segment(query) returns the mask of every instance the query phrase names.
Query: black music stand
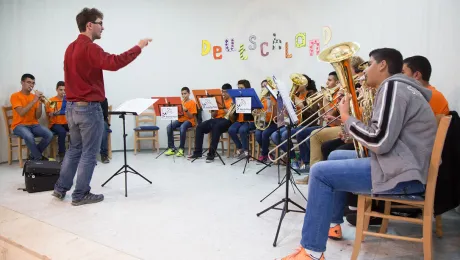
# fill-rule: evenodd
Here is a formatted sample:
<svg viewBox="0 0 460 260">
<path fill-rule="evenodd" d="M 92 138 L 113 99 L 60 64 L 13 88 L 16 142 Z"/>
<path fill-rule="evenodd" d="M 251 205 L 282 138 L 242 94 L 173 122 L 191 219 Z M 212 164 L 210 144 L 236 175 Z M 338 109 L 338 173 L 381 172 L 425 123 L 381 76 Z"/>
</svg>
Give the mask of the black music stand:
<svg viewBox="0 0 460 260">
<path fill-rule="evenodd" d="M 289 167 L 291 163 L 290 152 L 287 153 L 286 172 L 285 179 L 284 183 L 280 184 L 275 190 L 279 188 L 281 185 L 286 184 L 285 195 L 283 199 L 269 207 L 256 215 L 259 216 L 272 209 L 280 210 L 282 211 L 276 234 L 273 246 L 276 247 L 277 240 L 282 222 L 286 214 L 290 212 L 294 212 L 305 213 L 305 208 L 304 208 L 293 201 L 289 198 L 289 182 L 293 183 L 294 187 L 295 185 L 292 179 L 291 171 L 291 167 Z M 287 147 L 287 151 L 290 151 L 291 147 L 291 131 L 293 124 L 293 120 L 292 116 L 295 116 L 295 112 L 293 112 L 293 108 L 288 106 L 292 104 L 287 93 L 287 89 L 285 86 L 278 83 L 280 91 L 286 91 L 286 93 L 283 92 L 281 93 L 282 101 L 289 113 L 289 123 L 285 125 L 287 132 L 288 136 Z M 289 203 L 291 203 L 297 207 L 302 210 L 293 210 L 289 209 Z M 279 204 L 283 204 L 283 208 L 276 208 Z M 278 102 L 282 102 L 280 98 Z M 276 82 L 276 79 L 273 80 Z"/>
<path fill-rule="evenodd" d="M 216 100 L 216 104 L 217 102 L 218 109 L 226 109 L 224 100 L 220 89 L 211 89 L 207 90 L 192 90 L 193 93 L 196 100 L 196 102 L 200 108 L 202 108 L 200 100 L 202 98 L 209 98 L 214 97 Z M 224 165 L 226 165 L 219 153 L 218 154 L 217 149 L 214 152 L 218 157 L 223 164 Z M 203 156 L 209 149 L 209 148 L 203 150 L 202 155 Z M 190 162 L 192 163 L 199 158 L 195 158 Z"/>
<path fill-rule="evenodd" d="M 107 113 L 114 115 L 118 115 L 120 116 L 118 117 L 123 119 L 123 132 L 124 154 L 124 165 L 116 172 L 105 182 L 101 185 L 102 187 L 106 184 L 114 177 L 120 174 L 124 173 L 125 175 L 125 197 L 127 197 L 127 173 L 129 172 L 138 175 L 151 184 L 153 183 L 127 164 L 126 145 L 126 137 L 127 135 L 125 131 L 125 116 L 128 114 L 135 115 L 139 115 L 135 112 L 117 111 L 110 111 Z"/>
</svg>

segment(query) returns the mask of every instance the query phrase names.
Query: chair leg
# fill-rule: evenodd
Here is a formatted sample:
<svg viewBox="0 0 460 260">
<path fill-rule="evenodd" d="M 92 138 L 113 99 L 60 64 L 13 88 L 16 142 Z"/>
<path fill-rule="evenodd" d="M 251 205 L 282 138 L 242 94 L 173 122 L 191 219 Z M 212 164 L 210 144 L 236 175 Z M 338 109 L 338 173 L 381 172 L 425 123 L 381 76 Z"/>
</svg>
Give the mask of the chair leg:
<svg viewBox="0 0 460 260">
<path fill-rule="evenodd" d="M 385 219 L 385 217 L 382 221 L 382 223 L 379 232 L 380 233 L 384 234 L 387 233 L 387 229 L 389 221 L 389 219 Z M 390 215 L 391 209 L 391 201 L 385 201 L 384 212 L 385 215 Z M 380 203 L 382 203 L 381 201 Z"/>
<path fill-rule="evenodd" d="M 441 215 L 437 215 L 435 219 L 436 219 L 436 234 L 438 238 L 442 238 L 443 234 L 442 227 L 442 219 Z"/>
<path fill-rule="evenodd" d="M 358 195 L 358 204 L 357 215 L 356 232 L 353 250 L 351 258 L 351 260 L 356 260 L 358 257 L 361 245 L 363 238 L 364 218 L 365 206 L 365 197 Z"/>
<path fill-rule="evenodd" d="M 21 169 L 23 166 L 23 153 L 22 153 L 23 151 L 22 138 L 17 138 L 18 142 L 17 144 L 18 146 L 18 155 L 19 165 Z"/>
<path fill-rule="evenodd" d="M 138 154 L 137 153 L 137 148 L 138 144 L 137 133 L 135 133 L 134 136 L 134 155 Z"/>
<path fill-rule="evenodd" d="M 12 163 L 12 154 L 13 152 L 12 141 L 9 137 L 8 142 L 8 164 L 11 165 Z"/>
<path fill-rule="evenodd" d="M 365 204 L 365 211 L 367 212 L 371 212 L 372 210 L 372 199 L 366 199 Z M 370 221 L 370 216 L 364 216 L 364 220 L 363 231 L 368 231 L 368 229 Z M 362 241 L 364 241 L 365 236 L 363 233 L 362 237 Z"/>
<path fill-rule="evenodd" d="M 426 207 L 423 211 L 423 242 L 424 260 L 431 260 L 432 258 L 432 216 L 433 210 L 426 210 Z"/>
</svg>

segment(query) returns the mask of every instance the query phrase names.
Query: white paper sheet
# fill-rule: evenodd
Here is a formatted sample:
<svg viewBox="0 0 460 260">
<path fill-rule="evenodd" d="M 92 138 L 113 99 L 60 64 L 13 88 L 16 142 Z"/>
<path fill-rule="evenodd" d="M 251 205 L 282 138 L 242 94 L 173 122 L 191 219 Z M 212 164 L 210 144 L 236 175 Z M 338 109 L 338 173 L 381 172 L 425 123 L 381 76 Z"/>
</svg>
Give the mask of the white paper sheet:
<svg viewBox="0 0 460 260">
<path fill-rule="evenodd" d="M 138 115 L 139 115 L 146 110 L 156 102 L 159 100 L 157 99 L 136 98 L 136 99 L 129 100 L 123 103 L 113 111 L 122 112 L 134 112 Z"/>
<path fill-rule="evenodd" d="M 215 97 L 212 97 L 208 98 L 199 98 L 200 104 L 201 102 L 202 109 L 206 111 L 207 110 L 218 110 L 218 106 Z"/>
<path fill-rule="evenodd" d="M 289 90 L 285 85 L 284 83 L 277 79 L 273 75 L 274 82 L 277 84 L 279 92 L 282 98 L 284 106 L 287 109 L 289 117 L 294 125 L 298 123 L 299 121 L 296 113 L 292 105 L 292 101 L 290 98 L 289 94 Z"/>
<path fill-rule="evenodd" d="M 174 120 L 178 120 L 178 107 L 176 106 L 172 107 L 161 107 L 161 120 L 165 120 L 167 121 Z"/>
<path fill-rule="evenodd" d="M 251 114 L 251 97 L 237 97 L 235 98 L 236 104 L 236 113 L 242 113 Z"/>
</svg>

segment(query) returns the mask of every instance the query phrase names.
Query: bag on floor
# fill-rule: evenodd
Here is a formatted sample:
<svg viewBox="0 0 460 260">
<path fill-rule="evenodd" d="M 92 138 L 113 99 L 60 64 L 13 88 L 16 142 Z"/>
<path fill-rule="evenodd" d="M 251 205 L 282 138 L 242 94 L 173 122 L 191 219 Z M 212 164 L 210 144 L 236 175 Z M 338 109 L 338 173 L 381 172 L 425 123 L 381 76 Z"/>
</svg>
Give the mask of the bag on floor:
<svg viewBox="0 0 460 260">
<path fill-rule="evenodd" d="M 25 184 L 26 188 L 22 190 L 30 193 L 53 190 L 54 186 L 58 179 L 60 174 L 61 163 L 54 161 L 26 161 L 23 168 L 23 175 L 25 178 Z"/>
</svg>

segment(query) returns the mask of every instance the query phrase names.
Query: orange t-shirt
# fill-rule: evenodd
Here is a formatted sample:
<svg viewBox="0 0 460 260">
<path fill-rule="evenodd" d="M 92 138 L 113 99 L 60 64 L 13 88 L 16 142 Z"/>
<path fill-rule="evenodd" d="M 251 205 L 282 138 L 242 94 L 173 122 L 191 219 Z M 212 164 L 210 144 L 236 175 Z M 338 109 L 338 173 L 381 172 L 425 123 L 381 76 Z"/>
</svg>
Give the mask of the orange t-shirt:
<svg viewBox="0 0 460 260">
<path fill-rule="evenodd" d="M 298 115 L 298 120 L 301 121 L 301 119 L 302 113 L 298 113 L 299 112 L 302 110 L 302 106 L 301 108 L 298 104 L 296 107 L 297 111 Z M 298 98 L 303 101 L 306 99 L 308 92 L 303 93 L 299 94 L 299 97 Z"/>
<path fill-rule="evenodd" d="M 216 119 L 221 118 L 225 118 L 223 117 L 227 114 L 226 113 L 223 109 L 219 109 L 217 112 Z M 233 102 L 231 98 L 226 99 L 228 100 L 224 100 L 225 105 L 226 109 L 229 109 L 231 106 Z"/>
<path fill-rule="evenodd" d="M 188 118 L 184 111 L 184 115 L 180 116 L 178 119 L 179 123 L 180 122 L 190 121 L 193 127 L 194 125 L 195 127 L 196 123 L 195 116 L 197 113 L 197 107 L 195 101 L 191 99 L 190 99 L 184 103 L 185 108 L 193 115 L 194 115 L 192 118 Z"/>
<path fill-rule="evenodd" d="M 22 118 L 16 110 L 17 107 L 25 107 L 34 100 L 35 95 L 33 94 L 26 95 L 21 92 L 17 92 L 11 95 L 10 100 L 12 106 L 13 112 L 13 119 L 11 127 L 12 131 L 18 125 L 30 125 L 39 124 L 38 120 L 35 116 L 36 111 L 39 105 L 41 105 L 39 100 L 35 105 L 34 104 L 31 108 Z"/>
<path fill-rule="evenodd" d="M 49 128 L 50 128 L 55 124 L 61 124 L 59 125 L 67 124 L 66 116 L 64 115 L 56 115 L 52 117 L 49 117 L 48 115 L 49 121 Z M 52 112 L 56 112 L 61 110 L 62 105 L 63 101 L 56 96 L 51 98 L 50 97 L 50 101 L 57 101 L 56 107 L 54 109 L 50 108 L 48 104 L 46 106 L 46 113 L 48 114 Z"/>
<path fill-rule="evenodd" d="M 449 112 L 448 102 L 440 91 L 436 90 L 435 87 L 431 86 L 426 87 L 432 91 L 432 96 L 429 102 L 429 104 L 431 107 L 435 115 L 441 114 L 448 115 L 450 111 Z"/>
<path fill-rule="evenodd" d="M 267 98 L 263 98 L 262 101 L 261 101 L 264 107 L 264 110 L 268 112 L 266 112 L 266 122 L 270 121 L 272 113 L 273 113 L 273 109 L 276 109 L 277 105 L 276 103 L 276 99 L 271 96 L 270 99 L 270 108 L 268 106 L 268 102 Z M 271 111 L 269 111 L 267 110 L 271 109 Z"/>
</svg>

